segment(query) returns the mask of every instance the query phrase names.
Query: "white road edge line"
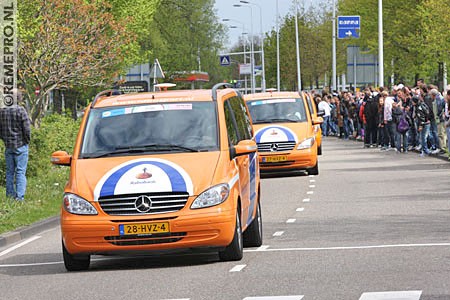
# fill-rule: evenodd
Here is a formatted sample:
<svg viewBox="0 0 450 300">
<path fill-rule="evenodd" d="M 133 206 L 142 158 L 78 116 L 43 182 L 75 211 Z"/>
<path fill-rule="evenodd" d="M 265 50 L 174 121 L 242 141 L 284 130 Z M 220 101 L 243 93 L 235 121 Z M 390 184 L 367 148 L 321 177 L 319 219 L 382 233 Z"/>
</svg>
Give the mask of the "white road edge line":
<svg viewBox="0 0 450 300">
<path fill-rule="evenodd" d="M 300 248 L 272 248 L 263 251 L 267 252 L 286 251 L 313 251 L 336 250 L 360 250 L 373 249 L 396 248 L 409 248 L 432 247 L 450 247 L 450 243 L 430 243 L 428 244 L 400 244 L 384 245 L 362 246 L 335 247 Z M 245 252 L 254 252 L 254 250 L 245 250 Z"/>
<path fill-rule="evenodd" d="M 243 264 L 244 265 L 237 265 L 230 270 L 229 272 L 239 272 L 243 270 L 247 265 Z"/>
<path fill-rule="evenodd" d="M 274 233 L 273 236 L 282 236 L 284 233 L 284 231 L 278 231 Z"/>
<path fill-rule="evenodd" d="M 268 249 L 269 247 L 269 245 L 263 245 L 259 247 L 255 250 L 258 251 L 264 251 Z"/>
<path fill-rule="evenodd" d="M 0 251 L 0 256 L 6 255 L 7 254 L 21 247 L 38 239 L 42 237 L 40 236 L 34 236 L 16 245 L 5 250 L 1 252 Z"/>
</svg>

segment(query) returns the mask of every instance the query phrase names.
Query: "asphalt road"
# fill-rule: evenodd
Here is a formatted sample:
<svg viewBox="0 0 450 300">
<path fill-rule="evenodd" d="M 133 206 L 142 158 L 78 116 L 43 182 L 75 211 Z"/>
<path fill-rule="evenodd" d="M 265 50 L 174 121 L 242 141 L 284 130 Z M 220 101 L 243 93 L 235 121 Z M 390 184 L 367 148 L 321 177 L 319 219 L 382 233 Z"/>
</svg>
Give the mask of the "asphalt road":
<svg viewBox="0 0 450 300">
<path fill-rule="evenodd" d="M 450 163 L 431 157 L 419 158 L 417 153 L 399 154 L 392 151 L 383 152 L 378 149 L 363 149 L 361 143 L 328 138 L 323 141 L 323 154 L 320 158 L 320 175 L 312 177 L 300 173 L 295 176 L 265 177 L 262 182 L 262 201 L 264 244 L 261 248 L 247 248 L 241 262 L 220 262 L 215 254 L 193 254 L 156 257 L 94 257 L 89 271 L 67 273 L 62 262 L 59 228 L 54 228 L 24 241 L 17 245 L 0 248 L 0 299 L 196 299 L 335 300 L 412 300 L 421 299 L 450 300 Z"/>
</svg>

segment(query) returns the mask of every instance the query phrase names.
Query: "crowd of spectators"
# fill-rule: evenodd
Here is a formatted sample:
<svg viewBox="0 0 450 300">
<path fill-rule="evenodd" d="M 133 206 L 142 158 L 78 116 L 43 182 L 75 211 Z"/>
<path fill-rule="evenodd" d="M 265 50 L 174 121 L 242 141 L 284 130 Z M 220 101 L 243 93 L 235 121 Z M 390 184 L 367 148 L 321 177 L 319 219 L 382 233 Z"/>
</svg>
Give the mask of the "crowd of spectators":
<svg viewBox="0 0 450 300">
<path fill-rule="evenodd" d="M 363 142 L 365 148 L 379 148 L 383 151 L 395 151 L 400 154 L 413 150 L 419 151 L 421 157 L 429 155 L 446 154 L 449 158 L 450 140 L 450 85 L 442 94 L 435 85 L 424 84 L 423 80 L 418 80 L 415 87 L 409 87 L 403 84 L 394 85 L 390 90 L 382 87 L 375 89 L 368 87 L 361 91 L 352 92 L 346 90 L 330 93 L 324 90 L 321 94 L 312 91 L 319 111 L 323 112 L 322 135 L 327 136 L 333 135 L 343 139 L 355 139 Z"/>
</svg>

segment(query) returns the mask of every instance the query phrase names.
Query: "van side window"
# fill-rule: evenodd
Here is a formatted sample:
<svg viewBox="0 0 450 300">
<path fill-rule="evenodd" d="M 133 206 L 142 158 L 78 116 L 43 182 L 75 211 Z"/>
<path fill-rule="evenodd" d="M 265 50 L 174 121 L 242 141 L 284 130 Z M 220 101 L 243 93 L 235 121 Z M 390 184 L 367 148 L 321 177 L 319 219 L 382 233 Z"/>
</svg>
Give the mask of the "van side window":
<svg viewBox="0 0 450 300">
<path fill-rule="evenodd" d="M 237 127 L 233 113 L 228 101 L 227 100 L 224 104 L 224 111 L 225 115 L 228 138 L 230 145 L 230 146 L 237 145 L 239 141 L 238 133 L 237 132 L 236 127 Z"/>
<path fill-rule="evenodd" d="M 230 99 L 229 102 L 232 110 L 235 117 L 237 128 L 239 135 L 239 140 L 248 140 L 252 138 L 252 128 L 247 109 L 244 102 L 242 98 L 236 96 Z"/>
</svg>

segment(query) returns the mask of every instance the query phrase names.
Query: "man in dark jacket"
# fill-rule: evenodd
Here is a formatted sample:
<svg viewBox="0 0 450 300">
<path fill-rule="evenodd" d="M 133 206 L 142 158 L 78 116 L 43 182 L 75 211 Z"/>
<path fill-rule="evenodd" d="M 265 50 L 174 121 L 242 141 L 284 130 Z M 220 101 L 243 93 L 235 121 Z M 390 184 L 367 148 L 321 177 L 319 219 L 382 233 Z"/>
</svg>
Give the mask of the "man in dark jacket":
<svg viewBox="0 0 450 300">
<path fill-rule="evenodd" d="M 5 145 L 6 177 L 6 196 L 16 200 L 23 201 L 26 189 L 26 185 L 27 181 L 26 176 L 26 172 L 28 161 L 28 145 L 30 141 L 31 132 L 30 127 L 30 120 L 25 109 L 22 106 L 16 105 L 11 106 L 0 109 L 0 136 Z M 22 100 L 19 93 L 18 97 L 18 101 Z"/>
<path fill-rule="evenodd" d="M 365 131 L 365 147 L 370 147 L 368 146 L 377 147 L 377 140 L 378 118 L 378 102 L 377 100 L 368 89 L 365 91 L 364 106 L 364 116 L 366 124 Z"/>
</svg>

